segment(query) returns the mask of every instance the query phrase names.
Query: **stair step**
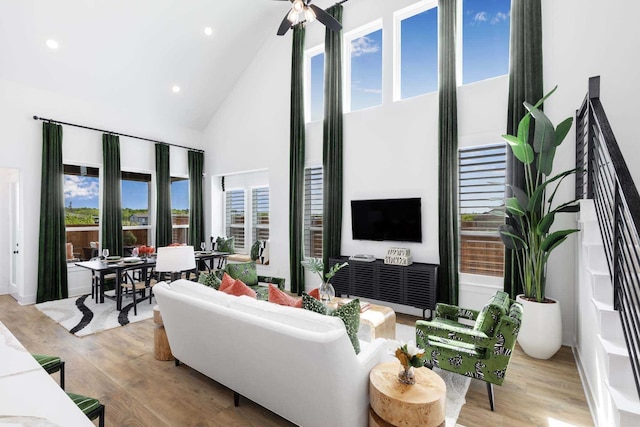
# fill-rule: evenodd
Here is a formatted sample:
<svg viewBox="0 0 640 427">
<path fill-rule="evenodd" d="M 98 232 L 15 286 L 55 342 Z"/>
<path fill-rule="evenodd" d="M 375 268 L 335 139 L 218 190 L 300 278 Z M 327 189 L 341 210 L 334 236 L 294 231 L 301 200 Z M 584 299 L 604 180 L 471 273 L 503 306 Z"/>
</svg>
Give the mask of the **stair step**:
<svg viewBox="0 0 640 427">
<path fill-rule="evenodd" d="M 596 308 L 598 315 L 598 320 L 599 332 L 604 339 L 615 343 L 618 345 L 624 346 L 625 344 L 623 332 L 618 311 L 614 310 L 612 305 L 603 303 L 593 298 L 591 300 Z"/>
<path fill-rule="evenodd" d="M 594 201 L 590 199 L 583 199 L 579 201 L 580 206 L 580 210 L 578 214 L 579 221 L 584 221 L 595 220 L 597 217 Z"/>
<path fill-rule="evenodd" d="M 584 243 L 583 241 L 582 247 L 584 248 L 585 252 L 586 265 L 590 270 L 601 273 L 609 273 L 608 265 L 606 257 L 602 243 Z"/>
<path fill-rule="evenodd" d="M 612 341 L 607 340 L 600 335 L 598 335 L 602 360 L 605 366 L 608 383 L 613 387 L 628 394 L 636 393 L 636 388 L 633 373 L 626 346 L 620 344 Z"/>
<path fill-rule="evenodd" d="M 603 241 L 599 226 L 598 221 L 594 219 L 595 220 L 586 220 L 588 221 L 580 220 L 578 221 L 582 242 L 585 244 L 602 244 Z"/>
<path fill-rule="evenodd" d="M 613 305 L 614 300 L 613 296 L 614 292 L 610 276 L 608 272 L 595 271 L 588 267 L 587 268 L 590 278 L 593 297 L 598 301 L 611 306 Z"/>
<path fill-rule="evenodd" d="M 613 412 L 616 414 L 617 421 L 615 425 L 621 427 L 637 427 L 640 423 L 640 401 L 636 390 L 634 390 L 630 393 L 624 390 L 621 390 L 607 383 L 608 390 L 616 410 L 618 410 Z"/>
</svg>

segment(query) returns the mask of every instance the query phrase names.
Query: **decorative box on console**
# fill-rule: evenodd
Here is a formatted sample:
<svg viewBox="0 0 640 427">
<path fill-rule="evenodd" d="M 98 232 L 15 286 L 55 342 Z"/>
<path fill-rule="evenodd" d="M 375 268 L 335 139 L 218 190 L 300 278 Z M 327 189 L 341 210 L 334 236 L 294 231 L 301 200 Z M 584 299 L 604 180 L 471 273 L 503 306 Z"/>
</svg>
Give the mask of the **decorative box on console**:
<svg viewBox="0 0 640 427">
<path fill-rule="evenodd" d="M 384 259 L 384 264 L 407 266 L 412 264 L 412 258 L 410 253 L 410 249 L 406 248 L 392 248 L 394 247 L 388 249 L 387 253 Z"/>
</svg>

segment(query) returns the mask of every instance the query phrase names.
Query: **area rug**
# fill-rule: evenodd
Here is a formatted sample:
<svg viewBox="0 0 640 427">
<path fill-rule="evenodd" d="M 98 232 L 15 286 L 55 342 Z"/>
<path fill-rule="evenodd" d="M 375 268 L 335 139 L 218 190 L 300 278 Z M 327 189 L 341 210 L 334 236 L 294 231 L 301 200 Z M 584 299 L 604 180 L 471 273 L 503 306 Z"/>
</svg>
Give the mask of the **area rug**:
<svg viewBox="0 0 640 427">
<path fill-rule="evenodd" d="M 446 427 L 455 427 L 459 415 L 462 408 L 466 401 L 465 397 L 469 387 L 471 379 L 467 377 L 439 369 L 434 366 L 433 371 L 437 373 L 445 382 L 447 391 L 446 396 L 445 411 Z M 396 323 L 396 339 L 400 341 L 407 342 L 411 340 L 415 342 L 415 327 Z"/>
<path fill-rule="evenodd" d="M 153 317 L 153 305 L 146 301 L 138 302 L 137 307 L 137 315 L 134 315 L 133 304 L 124 305 L 122 311 L 117 311 L 115 301 L 106 298 L 103 304 L 98 304 L 88 295 L 36 304 L 36 308 L 75 335 L 80 337 L 147 319 Z"/>
</svg>

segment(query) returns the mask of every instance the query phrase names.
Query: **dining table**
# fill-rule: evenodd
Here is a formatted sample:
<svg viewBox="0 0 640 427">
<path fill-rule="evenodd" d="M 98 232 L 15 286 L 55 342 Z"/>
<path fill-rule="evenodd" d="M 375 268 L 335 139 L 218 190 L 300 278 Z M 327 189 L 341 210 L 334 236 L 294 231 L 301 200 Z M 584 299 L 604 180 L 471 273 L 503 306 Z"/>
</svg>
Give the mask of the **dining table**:
<svg viewBox="0 0 640 427">
<path fill-rule="evenodd" d="M 147 275 L 152 273 L 156 263 L 156 255 L 151 256 L 135 257 L 93 259 L 88 261 L 76 262 L 75 265 L 91 270 L 92 276 L 92 293 L 97 303 L 104 303 L 105 297 L 116 301 L 116 307 L 118 311 L 122 310 L 122 280 L 124 271 L 137 270 L 141 270 L 141 280 L 146 281 Z M 226 262 L 229 253 L 216 251 L 196 251 L 194 254 L 197 267 L 202 261 L 209 273 L 217 268 L 221 268 Z M 115 296 L 105 295 L 105 282 L 108 277 L 113 277 L 115 282 Z M 191 272 L 195 272 L 196 281 L 200 273 L 198 268 L 192 270 L 186 271 L 188 279 Z M 219 260 L 218 265 L 215 265 L 215 260 Z"/>
</svg>

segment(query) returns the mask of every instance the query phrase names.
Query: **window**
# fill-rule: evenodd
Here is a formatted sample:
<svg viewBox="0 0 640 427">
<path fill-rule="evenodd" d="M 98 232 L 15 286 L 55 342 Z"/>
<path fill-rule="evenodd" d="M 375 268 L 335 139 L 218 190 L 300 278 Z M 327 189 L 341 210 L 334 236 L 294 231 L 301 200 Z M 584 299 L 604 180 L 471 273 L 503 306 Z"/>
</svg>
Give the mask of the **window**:
<svg viewBox="0 0 640 427">
<path fill-rule="evenodd" d="M 269 187 L 252 188 L 252 201 L 253 223 L 253 241 L 260 240 L 269 240 Z"/>
<path fill-rule="evenodd" d="M 236 190 L 226 190 L 226 205 L 225 209 L 226 213 L 226 237 L 235 237 L 235 247 L 236 251 L 242 251 L 246 248 L 245 241 L 245 189 L 238 189 Z"/>
<path fill-rule="evenodd" d="M 307 96 L 304 98 L 309 100 L 307 105 L 305 106 L 307 121 L 318 121 L 324 119 L 324 56 L 323 45 L 307 51 L 306 55 L 307 79 Z"/>
<path fill-rule="evenodd" d="M 463 54 L 463 85 L 502 75 L 507 74 L 509 65 L 510 0 L 463 0 L 463 38 L 463 44 L 462 48 Z"/>
<path fill-rule="evenodd" d="M 494 276 L 503 276 L 504 268 L 504 247 L 499 237 L 497 229 L 499 225 L 504 223 L 505 217 L 504 201 L 505 187 L 506 145 L 502 143 L 478 147 L 459 149 L 459 203 L 460 225 L 460 272 L 467 273 Z"/>
<path fill-rule="evenodd" d="M 304 221 L 305 256 L 322 258 L 322 237 L 323 215 L 323 171 L 322 167 L 314 167 L 305 169 Z"/>
<path fill-rule="evenodd" d="M 122 214 L 123 236 L 124 246 L 146 245 L 150 243 L 149 238 L 149 230 L 151 229 L 150 212 L 149 208 L 150 204 L 150 190 L 151 174 L 128 172 L 123 171 L 121 184 L 122 198 Z"/>
<path fill-rule="evenodd" d="M 189 180 L 186 178 L 171 177 L 171 201 L 172 223 L 172 243 L 177 243 L 186 244 L 188 239 L 189 215 Z"/>
<path fill-rule="evenodd" d="M 437 2 L 430 1 L 428 2 L 421 2 L 399 11 L 394 14 L 396 38 L 396 46 L 394 52 L 395 81 L 394 100 L 405 99 L 431 92 L 437 91 L 438 85 L 438 15 Z"/>
<path fill-rule="evenodd" d="M 344 86 L 347 92 L 345 111 L 355 111 L 383 104 L 382 102 L 382 21 L 378 21 L 364 28 L 345 35 L 349 48 L 346 66 L 349 83 Z"/>
<path fill-rule="evenodd" d="M 88 259 L 92 258 L 91 242 L 99 242 L 99 199 L 100 191 L 99 168 L 70 165 L 64 165 L 64 193 L 66 241 L 73 244 L 74 258 Z"/>
</svg>

